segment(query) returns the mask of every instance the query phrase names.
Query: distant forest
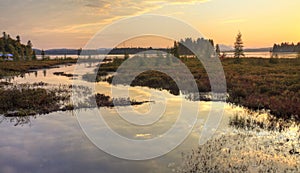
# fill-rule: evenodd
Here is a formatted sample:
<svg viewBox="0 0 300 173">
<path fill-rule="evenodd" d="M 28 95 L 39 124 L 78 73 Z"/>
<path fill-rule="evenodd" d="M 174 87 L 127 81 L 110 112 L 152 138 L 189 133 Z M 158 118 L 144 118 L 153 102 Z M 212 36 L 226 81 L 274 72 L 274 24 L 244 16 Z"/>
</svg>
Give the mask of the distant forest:
<svg viewBox="0 0 300 173">
<path fill-rule="evenodd" d="M 292 43 L 290 44 L 288 43 L 274 44 L 273 48 L 273 52 L 300 52 L 300 42 L 297 44 Z"/>
<path fill-rule="evenodd" d="M 194 40 L 191 38 L 185 38 L 187 39 L 182 39 L 178 42 L 175 42 L 173 47 L 173 51 L 177 51 L 175 50 L 178 49 L 178 54 L 181 55 L 194 55 L 195 52 L 203 54 L 213 54 L 213 53 L 215 50 L 218 54 L 220 51 L 220 49 L 218 44 L 217 44 L 215 49 L 214 41 L 211 39 L 197 38 L 199 39 Z M 175 53 L 176 55 L 176 52 Z"/>
<path fill-rule="evenodd" d="M 161 51 L 171 53 L 177 55 L 175 54 L 186 55 L 193 55 L 193 51 L 198 51 L 199 53 L 199 48 L 200 48 L 204 51 L 210 50 L 213 51 L 214 49 L 214 44 L 213 40 L 209 40 L 202 38 L 201 38 L 194 40 L 191 38 L 186 38 L 186 39 L 178 41 L 179 42 L 174 42 L 174 46 L 170 48 L 155 48 L 149 47 L 147 48 L 137 47 L 115 48 L 111 49 L 107 48 L 95 49 L 54 49 L 45 50 L 44 53 L 47 55 L 84 55 L 82 56 L 90 55 L 107 54 L 114 55 L 135 54 L 142 52 L 149 51 Z M 40 55 L 41 54 L 43 50 L 35 49 L 36 54 Z M 215 46 L 218 47 L 218 45 Z"/>
<path fill-rule="evenodd" d="M 11 36 L 5 32 L 3 32 L 3 36 L 0 39 L 0 53 L 1 53 L 3 57 L 8 54 L 12 54 L 15 61 L 22 60 L 31 60 L 36 59 L 35 51 L 32 48 L 33 45 L 32 44 L 30 40 L 28 40 L 26 45 L 21 43 L 21 39 L 19 35 L 15 37 L 17 38 L 15 39 L 11 38 Z"/>
<path fill-rule="evenodd" d="M 44 51 L 46 55 L 77 55 L 79 54 L 84 56 L 87 55 L 92 55 L 107 54 L 116 55 L 131 54 L 135 54 L 140 52 L 149 51 L 165 51 L 165 52 L 169 49 L 159 48 L 150 48 L 152 47 L 146 48 L 142 48 L 136 47 L 138 48 L 115 48 L 111 49 L 107 48 L 97 49 L 83 49 L 85 50 L 79 49 L 52 49 L 46 50 Z M 36 49 L 35 50 L 37 54 L 41 54 L 42 50 Z"/>
</svg>

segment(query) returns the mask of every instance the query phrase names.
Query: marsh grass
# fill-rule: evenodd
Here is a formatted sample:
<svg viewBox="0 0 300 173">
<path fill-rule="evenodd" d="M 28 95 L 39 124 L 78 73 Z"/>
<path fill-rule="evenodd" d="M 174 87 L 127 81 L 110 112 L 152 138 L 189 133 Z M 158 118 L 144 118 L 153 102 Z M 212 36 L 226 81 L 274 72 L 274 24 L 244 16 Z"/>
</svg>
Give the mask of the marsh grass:
<svg viewBox="0 0 300 173">
<path fill-rule="evenodd" d="M 234 114 L 229 121 L 230 126 L 226 132 L 215 136 L 205 144 L 200 146 L 196 149 L 189 153 L 184 153 L 182 156 L 183 160 L 182 164 L 177 168 L 177 172 L 191 173 L 212 172 L 299 172 L 300 168 L 300 124 L 292 119 L 287 121 L 275 117 L 271 115 L 266 111 L 258 111 L 244 110 Z"/>
<path fill-rule="evenodd" d="M 30 85 L 28 84 L 16 85 L 0 89 L 0 114 L 4 114 L 6 116 L 27 116 L 39 114 L 44 114 L 59 110 L 60 110 L 63 104 L 69 102 L 70 96 L 68 88 L 64 87 L 55 88 L 51 89 L 42 88 L 41 86 L 48 86 L 44 84 L 34 84 Z"/>
<path fill-rule="evenodd" d="M 244 172 L 299 172 L 300 168 L 300 157 L 299 152 L 300 148 L 298 136 L 297 135 L 293 136 L 289 135 L 289 130 L 285 133 L 269 132 L 260 133 L 240 131 L 238 132 L 233 132 L 229 134 L 224 134 L 210 140 L 205 144 L 189 153 L 183 154 L 183 164 L 177 168 L 177 172 L 182 173 L 200 173 L 205 172 L 226 173 L 237 172 L 235 173 Z"/>
<path fill-rule="evenodd" d="M 43 60 L 23 61 L 6 61 L 0 62 L 0 79 L 7 76 L 13 76 L 20 75 L 20 74 L 28 72 L 30 70 L 45 68 L 49 68 L 56 65 L 67 64 L 71 63 L 75 63 L 78 61 L 75 59 L 62 59 L 58 60 Z"/>
<path fill-rule="evenodd" d="M 237 129 L 250 130 L 255 130 L 257 131 L 262 130 L 275 131 L 282 132 L 292 127 L 296 126 L 296 127 L 300 126 L 300 123 L 293 118 L 292 118 L 288 120 L 283 120 L 285 119 L 275 117 L 268 112 L 264 111 L 251 111 L 249 110 L 244 113 L 235 113 L 229 120 L 229 125 Z"/>
<path fill-rule="evenodd" d="M 274 58 L 274 60 L 259 58 L 242 58 L 241 63 L 235 63 L 235 60 L 229 58 L 221 61 L 224 69 L 227 85 L 227 92 L 229 95 L 227 101 L 234 104 L 240 105 L 253 110 L 270 110 L 270 113 L 278 118 L 286 120 L 293 118 L 297 121 L 300 121 L 299 111 L 300 113 L 300 75 L 299 71 L 300 67 L 300 59 L 280 59 Z M 153 88 L 160 88 L 169 90 L 172 94 L 177 94 L 179 93 L 177 85 L 165 74 L 154 71 L 147 71 L 135 77 L 134 81 L 131 85 L 147 86 Z M 205 69 L 199 60 L 193 56 L 188 58 L 180 58 L 179 60 L 185 64 L 193 75 L 198 87 L 199 92 L 210 92 L 211 88 L 209 79 Z M 117 59 L 112 62 L 101 65 L 99 73 L 101 74 L 105 74 L 105 72 L 115 72 L 122 63 L 123 59 Z M 143 61 L 148 68 L 157 65 L 155 58 L 144 58 Z M 104 80 L 110 82 L 112 82 L 112 78 L 118 76 L 116 73 L 114 76 Z M 166 62 L 162 61 L 157 64 L 166 67 Z M 176 71 L 170 71 L 170 73 L 178 73 L 180 76 L 180 68 Z M 174 62 L 168 66 L 176 67 L 177 63 Z M 118 80 L 120 84 L 127 84 L 121 82 L 124 80 Z M 273 62 L 275 59 L 276 63 Z M 103 75 L 98 75 L 99 77 Z"/>
</svg>

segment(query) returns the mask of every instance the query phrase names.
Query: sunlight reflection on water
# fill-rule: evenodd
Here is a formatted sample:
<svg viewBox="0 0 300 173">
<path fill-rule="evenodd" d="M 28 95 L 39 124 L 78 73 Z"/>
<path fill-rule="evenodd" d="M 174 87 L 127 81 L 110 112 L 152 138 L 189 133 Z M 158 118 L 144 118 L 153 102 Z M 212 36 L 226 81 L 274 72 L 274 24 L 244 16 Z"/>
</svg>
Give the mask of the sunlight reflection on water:
<svg viewBox="0 0 300 173">
<path fill-rule="evenodd" d="M 181 162 L 181 152 L 188 152 L 193 148 L 198 147 L 199 135 L 211 106 L 211 102 L 193 102 L 189 101 L 190 108 L 200 105 L 199 110 L 198 121 L 189 137 L 176 149 L 162 157 L 146 161 L 135 162 L 119 159 L 111 156 L 103 152 L 93 145 L 83 133 L 78 123 L 76 118 L 72 112 L 57 112 L 46 115 L 42 115 L 30 118 L 30 125 L 14 126 L 10 118 L 4 119 L 0 125 L 1 132 L 0 147 L 0 172 L 87 172 L 171 172 L 173 167 L 167 167 L 173 162 L 177 164 Z M 170 95 L 167 91 L 159 91 L 167 100 L 167 107 L 165 112 L 158 122 L 150 126 L 135 126 L 125 121 L 118 114 L 115 108 L 100 108 L 103 117 L 113 130 L 123 136 L 134 139 L 147 139 L 159 136 L 166 131 L 173 125 L 177 118 L 180 104 L 183 98 L 179 96 Z M 13 83 L 28 83 L 43 82 L 57 85 L 62 84 L 70 85 L 73 82 L 68 77 L 52 75 L 56 71 L 70 73 L 74 70 L 74 65 L 70 66 L 60 66 L 60 68 L 46 69 L 46 76 L 44 70 L 38 70 L 36 75 L 30 72 L 23 77 L 17 77 L 12 80 Z M 156 90 L 143 87 L 134 87 L 130 89 L 130 98 L 137 100 L 142 100 L 150 98 L 157 101 L 153 103 L 148 103 L 141 106 L 136 106 L 134 110 L 144 112 L 152 104 L 159 104 L 159 97 L 151 97 L 151 92 Z M 95 116 L 92 109 L 75 110 L 80 111 L 85 117 L 86 123 L 94 124 L 96 116 Z M 108 83 L 100 82 L 96 84 L 96 91 L 110 96 L 111 87 Z M 78 79 L 82 85 L 88 86 L 92 86 L 93 84 L 81 80 L 80 76 L 91 70 L 85 64 L 80 64 L 80 73 Z M 219 128 L 218 132 L 221 133 L 226 129 L 228 118 L 224 115 L 223 122 Z M 233 108 L 227 104 L 225 112 L 226 115 L 230 115 Z M 179 125 L 184 128 L 190 128 L 184 122 Z M 118 86 L 120 89 L 120 96 L 122 96 L 122 87 Z M 113 143 L 110 145 L 127 145 L 123 144 Z M 103 127 L 97 127 L 96 132 Z"/>
</svg>

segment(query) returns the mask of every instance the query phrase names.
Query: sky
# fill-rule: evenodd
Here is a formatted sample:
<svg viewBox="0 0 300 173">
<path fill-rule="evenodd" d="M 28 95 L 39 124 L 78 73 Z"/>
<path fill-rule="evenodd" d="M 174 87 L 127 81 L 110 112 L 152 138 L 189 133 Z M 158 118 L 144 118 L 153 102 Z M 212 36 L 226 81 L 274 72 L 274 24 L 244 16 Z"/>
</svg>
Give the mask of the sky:
<svg viewBox="0 0 300 173">
<path fill-rule="evenodd" d="M 274 43 L 289 42 L 294 42 L 296 43 L 300 41 L 300 14 L 299 10 L 300 4 L 300 0 L 190 0 L 50 0 L 0 0 L 0 31 L 8 33 L 13 37 L 20 35 L 23 43 L 31 40 L 35 48 L 45 49 L 58 48 L 77 48 L 84 47 L 93 36 L 104 28 L 119 20 L 144 14 L 154 14 L 167 16 L 175 18 L 187 23 L 200 32 L 204 37 L 213 39 L 216 43 L 228 45 L 233 45 L 236 35 L 240 31 L 243 36 L 244 46 L 249 48 L 262 47 L 271 47 Z M 169 46 L 167 42 L 163 43 L 156 40 L 152 42 L 153 47 Z M 139 39 L 142 46 L 147 46 L 147 41 L 141 41 L 144 39 Z M 175 34 L 179 32 L 175 28 L 167 32 Z M 135 43 L 128 43 L 128 45 L 133 46 L 137 45 L 135 40 Z M 103 41 L 102 47 L 105 47 L 105 39 Z"/>
</svg>

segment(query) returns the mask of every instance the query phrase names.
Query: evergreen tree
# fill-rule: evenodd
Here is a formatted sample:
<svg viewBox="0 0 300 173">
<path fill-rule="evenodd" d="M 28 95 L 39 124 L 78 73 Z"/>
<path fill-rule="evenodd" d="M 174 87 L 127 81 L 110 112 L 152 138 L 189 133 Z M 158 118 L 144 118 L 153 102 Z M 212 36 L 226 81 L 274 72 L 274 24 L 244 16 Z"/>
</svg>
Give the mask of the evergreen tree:
<svg viewBox="0 0 300 173">
<path fill-rule="evenodd" d="M 31 60 L 32 56 L 32 51 L 33 53 L 32 46 L 33 46 L 30 40 L 27 42 L 27 44 L 25 50 L 26 61 L 27 60 Z"/>
<path fill-rule="evenodd" d="M 5 52 L 5 45 L 3 39 L 0 39 L 0 52 L 4 54 Z"/>
<path fill-rule="evenodd" d="M 18 43 L 21 43 L 21 40 L 19 35 L 17 35 L 16 38 Z"/>
<path fill-rule="evenodd" d="M 37 60 L 36 53 L 34 49 L 32 55 L 32 60 Z"/>
<path fill-rule="evenodd" d="M 78 49 L 77 52 L 78 58 L 79 58 L 82 52 L 82 48 Z"/>
<path fill-rule="evenodd" d="M 6 41 L 7 38 L 7 36 L 6 32 L 3 32 L 3 37 Z"/>
<path fill-rule="evenodd" d="M 242 36 L 241 32 L 239 32 L 236 38 L 236 40 L 234 44 L 235 51 L 234 54 L 234 58 L 237 60 L 234 62 L 239 63 L 240 63 L 240 58 L 245 56 L 244 54 L 243 47 L 244 47 L 243 45 Z"/>
<path fill-rule="evenodd" d="M 219 44 L 216 44 L 216 53 L 219 58 L 221 56 L 221 52 L 220 49 Z"/>
<path fill-rule="evenodd" d="M 30 40 L 28 40 L 27 45 L 27 47 L 32 48 L 33 46 Z"/>
<path fill-rule="evenodd" d="M 41 52 L 42 60 L 45 60 L 45 51 L 43 49 Z"/>
<path fill-rule="evenodd" d="M 178 44 L 175 40 L 174 43 L 172 54 L 175 55 L 173 56 L 179 58 L 179 55 Z"/>
<path fill-rule="evenodd" d="M 211 39 L 208 40 L 210 44 L 214 47 L 214 41 Z"/>
</svg>

